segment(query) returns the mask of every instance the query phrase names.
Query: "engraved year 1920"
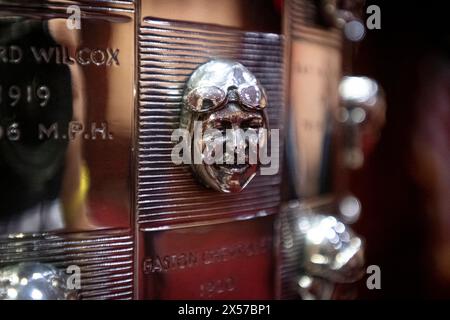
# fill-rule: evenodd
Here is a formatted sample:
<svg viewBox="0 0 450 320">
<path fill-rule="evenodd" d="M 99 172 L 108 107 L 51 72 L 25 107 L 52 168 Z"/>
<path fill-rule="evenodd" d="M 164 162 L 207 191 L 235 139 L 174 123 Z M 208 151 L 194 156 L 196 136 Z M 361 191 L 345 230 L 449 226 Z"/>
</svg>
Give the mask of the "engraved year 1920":
<svg viewBox="0 0 450 320">
<path fill-rule="evenodd" d="M 221 279 L 211 280 L 201 284 L 200 287 L 200 296 L 203 297 L 210 298 L 216 296 L 220 296 L 220 295 L 235 291 L 236 287 L 236 285 L 235 281 L 232 277 L 228 277 L 224 279 Z"/>
</svg>

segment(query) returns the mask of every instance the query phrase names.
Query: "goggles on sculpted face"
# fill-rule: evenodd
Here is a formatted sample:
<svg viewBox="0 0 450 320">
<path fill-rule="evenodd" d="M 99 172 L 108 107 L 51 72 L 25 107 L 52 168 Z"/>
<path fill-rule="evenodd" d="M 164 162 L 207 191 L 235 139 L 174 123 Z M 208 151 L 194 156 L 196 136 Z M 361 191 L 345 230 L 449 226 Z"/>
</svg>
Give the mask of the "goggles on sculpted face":
<svg viewBox="0 0 450 320">
<path fill-rule="evenodd" d="M 230 101 L 231 101 L 229 95 L 223 89 L 216 86 L 206 86 L 202 87 L 199 87 L 192 90 L 185 96 L 184 103 L 187 108 L 192 112 L 199 113 L 208 113 L 219 109 L 224 106 Z M 244 84 L 236 89 L 237 95 L 237 99 L 245 109 L 254 110 L 263 110 L 267 105 L 267 97 L 265 91 L 261 86 Z"/>
</svg>

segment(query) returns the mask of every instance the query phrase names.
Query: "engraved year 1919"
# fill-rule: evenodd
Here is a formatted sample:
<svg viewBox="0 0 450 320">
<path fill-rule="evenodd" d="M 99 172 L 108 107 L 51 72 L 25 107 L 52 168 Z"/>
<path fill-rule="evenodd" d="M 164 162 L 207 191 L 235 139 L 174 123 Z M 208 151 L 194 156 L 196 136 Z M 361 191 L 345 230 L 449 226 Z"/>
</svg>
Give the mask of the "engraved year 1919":
<svg viewBox="0 0 450 320">
<path fill-rule="evenodd" d="M 50 90 L 47 86 L 43 85 L 39 86 L 35 89 L 33 86 L 29 85 L 23 88 L 17 85 L 13 85 L 4 88 L 1 84 L 0 87 L 0 104 L 5 103 L 14 108 L 21 100 L 25 100 L 28 104 L 34 101 L 37 101 L 41 107 L 45 107 L 48 103 L 50 98 Z"/>
</svg>

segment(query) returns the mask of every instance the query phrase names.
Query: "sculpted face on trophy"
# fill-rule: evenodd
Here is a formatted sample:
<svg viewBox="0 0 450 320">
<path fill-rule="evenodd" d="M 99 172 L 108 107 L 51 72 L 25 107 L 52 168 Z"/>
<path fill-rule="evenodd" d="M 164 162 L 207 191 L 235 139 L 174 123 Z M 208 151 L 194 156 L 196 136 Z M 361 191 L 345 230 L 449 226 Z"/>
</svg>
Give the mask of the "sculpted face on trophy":
<svg viewBox="0 0 450 320">
<path fill-rule="evenodd" d="M 260 165 L 259 150 L 267 145 L 268 119 L 265 110 L 267 103 L 267 97 L 264 89 L 254 75 L 240 63 L 228 60 L 212 60 L 196 69 L 189 79 L 183 98 L 183 110 L 181 118 L 181 126 L 189 131 L 192 141 L 191 150 L 194 160 L 191 166 L 196 177 L 206 186 L 225 193 L 236 192 L 243 190 L 256 174 Z M 194 161 L 200 157 L 202 161 Z"/>
</svg>

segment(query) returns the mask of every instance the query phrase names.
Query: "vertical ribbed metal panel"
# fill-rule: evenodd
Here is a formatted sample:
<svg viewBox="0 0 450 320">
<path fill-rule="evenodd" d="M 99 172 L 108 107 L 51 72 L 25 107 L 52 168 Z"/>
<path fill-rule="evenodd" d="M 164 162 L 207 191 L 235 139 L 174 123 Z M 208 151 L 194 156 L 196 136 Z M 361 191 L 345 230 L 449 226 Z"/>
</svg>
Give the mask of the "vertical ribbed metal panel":
<svg viewBox="0 0 450 320">
<path fill-rule="evenodd" d="M 139 120 L 138 211 L 137 222 L 151 227 L 236 217 L 245 214 L 273 214 L 277 212 L 280 200 L 280 175 L 266 176 L 257 176 L 240 194 L 224 194 L 205 188 L 196 181 L 187 165 L 178 166 L 172 163 L 170 154 L 175 143 L 171 141 L 171 135 L 174 129 L 179 128 L 182 95 L 187 79 L 198 66 L 214 58 L 224 58 L 237 60 L 246 66 L 260 81 L 265 88 L 269 98 L 268 114 L 271 128 L 280 128 L 280 119 L 283 103 L 283 84 L 282 37 L 274 34 L 241 31 L 217 26 L 158 20 L 149 18 L 144 20 L 139 33 L 139 50 L 140 70 L 139 81 Z"/>
</svg>

